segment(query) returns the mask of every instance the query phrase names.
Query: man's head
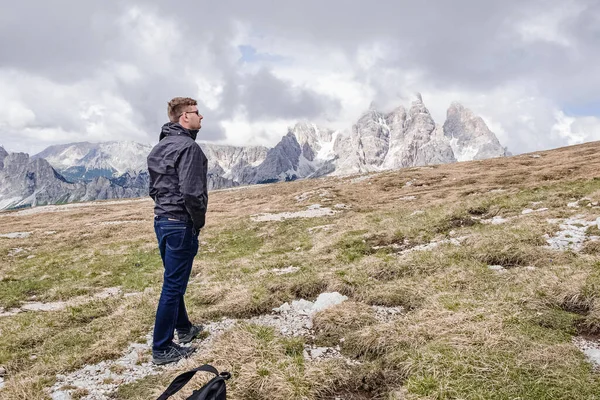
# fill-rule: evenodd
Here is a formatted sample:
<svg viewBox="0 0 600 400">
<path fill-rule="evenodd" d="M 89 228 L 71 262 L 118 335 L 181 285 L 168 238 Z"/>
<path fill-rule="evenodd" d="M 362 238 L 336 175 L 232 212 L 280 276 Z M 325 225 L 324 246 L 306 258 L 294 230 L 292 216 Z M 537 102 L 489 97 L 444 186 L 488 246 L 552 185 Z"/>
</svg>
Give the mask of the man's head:
<svg viewBox="0 0 600 400">
<path fill-rule="evenodd" d="M 201 121 L 203 117 L 198 110 L 196 100 L 190 98 L 176 97 L 171 100 L 168 104 L 168 112 L 169 120 L 174 123 L 178 123 L 185 128 L 191 130 L 199 130 L 201 127 Z"/>
</svg>

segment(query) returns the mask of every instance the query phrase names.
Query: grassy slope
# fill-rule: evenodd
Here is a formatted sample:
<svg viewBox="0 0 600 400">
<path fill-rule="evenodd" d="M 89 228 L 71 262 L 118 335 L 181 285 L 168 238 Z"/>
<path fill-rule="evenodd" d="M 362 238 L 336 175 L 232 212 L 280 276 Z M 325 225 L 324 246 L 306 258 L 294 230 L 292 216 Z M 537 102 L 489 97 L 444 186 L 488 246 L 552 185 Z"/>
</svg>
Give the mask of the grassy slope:
<svg viewBox="0 0 600 400">
<path fill-rule="evenodd" d="M 308 364 L 302 357 L 302 346 L 309 338 L 288 339 L 267 328 L 241 324 L 216 342 L 209 359 L 219 368 L 232 370 L 231 397 L 257 399 L 377 398 L 436 399 L 591 399 L 600 397 L 600 378 L 570 341 L 575 334 L 597 335 L 600 331 L 600 255 L 598 246 L 589 243 L 581 253 L 546 250 L 544 234 L 553 234 L 559 227 L 546 220 L 580 214 L 591 220 L 600 215 L 600 208 L 567 208 L 567 203 L 586 197 L 600 202 L 599 142 L 546 152 L 539 158 L 524 156 L 381 173 L 352 184 L 352 178 L 329 178 L 215 192 L 210 195 L 210 213 L 188 291 L 188 308 L 194 320 L 209 320 L 224 316 L 242 318 L 270 312 L 271 308 L 296 298 L 314 299 L 320 292 L 338 290 L 352 300 L 316 317 L 316 344 L 340 344 L 344 354 L 361 362 L 352 366 L 338 360 Z M 116 205 L 101 203 L 60 212 L 25 215 L 0 214 L 0 233 L 32 231 L 33 236 L 23 239 L 0 239 L 0 306 L 11 308 L 26 300 L 63 301 L 99 292 L 103 288 L 119 286 L 126 292 L 145 292 L 138 296 L 97 301 L 51 313 L 24 313 L 0 319 L 0 365 L 8 369 L 7 386 L 0 394 L 5 399 L 44 398 L 43 388 L 52 385 L 56 376 L 87 364 L 119 356 L 129 341 L 140 340 L 151 329 L 162 273 L 152 229 L 152 206 L 150 200 Z M 342 203 L 350 207 L 333 216 L 275 222 L 252 222 L 251 214 L 302 210 L 314 202 L 327 206 Z M 174 372 L 120 387 L 118 399 L 149 399 L 172 378 Z M 365 305 L 403 306 L 408 312 L 392 323 L 378 323 Z M 393 246 L 404 248 L 464 235 L 463 246 L 441 245 L 429 251 L 397 255 Z M 504 225 L 480 224 L 478 218 L 514 217 Z M 267 273 L 269 269 L 299 266 L 299 272 L 280 276 Z M 521 216 L 523 208 L 549 207 L 547 212 Z M 101 221 L 144 220 L 140 223 L 102 226 Z M 506 273 L 491 271 L 487 265 L 504 265 Z M 294 197 L 302 194 L 309 198 L 299 203 Z M 329 224 L 328 229 L 310 229 Z M 14 248 L 25 249 L 13 256 Z M 185 366 L 205 361 L 197 359 Z"/>
</svg>

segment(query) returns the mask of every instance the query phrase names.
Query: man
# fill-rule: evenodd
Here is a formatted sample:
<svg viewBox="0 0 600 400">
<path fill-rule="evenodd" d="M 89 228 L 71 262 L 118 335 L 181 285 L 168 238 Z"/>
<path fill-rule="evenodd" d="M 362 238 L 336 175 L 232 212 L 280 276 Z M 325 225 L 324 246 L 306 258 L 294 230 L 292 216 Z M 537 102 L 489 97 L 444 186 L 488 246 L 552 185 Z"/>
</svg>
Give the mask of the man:
<svg viewBox="0 0 600 400">
<path fill-rule="evenodd" d="M 194 258 L 198 250 L 198 235 L 204 225 L 208 199 L 207 186 L 207 159 L 200 147 L 195 141 L 203 117 L 198 110 L 195 99 L 178 97 L 168 102 L 168 114 L 170 122 L 162 127 L 159 142 L 152 150 L 147 159 L 150 178 L 149 193 L 155 202 L 154 213 L 154 227 L 164 268 L 164 279 L 156 316 L 153 339 L 153 362 L 159 365 L 175 362 L 190 355 L 196 350 L 193 346 L 187 347 L 179 345 L 190 343 L 204 329 L 199 325 L 193 325 L 188 318 L 184 298 Z M 179 344 L 173 343 L 175 329 Z"/>
</svg>

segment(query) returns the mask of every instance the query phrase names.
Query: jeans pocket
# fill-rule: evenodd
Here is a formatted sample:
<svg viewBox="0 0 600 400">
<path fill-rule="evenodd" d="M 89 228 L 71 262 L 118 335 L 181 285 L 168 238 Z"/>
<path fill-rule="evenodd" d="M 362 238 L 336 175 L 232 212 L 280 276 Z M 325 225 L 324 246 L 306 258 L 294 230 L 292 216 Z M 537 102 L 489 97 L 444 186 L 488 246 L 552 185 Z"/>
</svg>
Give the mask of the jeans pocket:
<svg viewBox="0 0 600 400">
<path fill-rule="evenodd" d="M 169 250 L 177 251 L 186 249 L 190 248 L 191 244 L 191 228 L 186 226 L 174 226 L 172 227 L 163 227 L 162 229 L 163 237 L 165 238 L 166 246 Z"/>
</svg>

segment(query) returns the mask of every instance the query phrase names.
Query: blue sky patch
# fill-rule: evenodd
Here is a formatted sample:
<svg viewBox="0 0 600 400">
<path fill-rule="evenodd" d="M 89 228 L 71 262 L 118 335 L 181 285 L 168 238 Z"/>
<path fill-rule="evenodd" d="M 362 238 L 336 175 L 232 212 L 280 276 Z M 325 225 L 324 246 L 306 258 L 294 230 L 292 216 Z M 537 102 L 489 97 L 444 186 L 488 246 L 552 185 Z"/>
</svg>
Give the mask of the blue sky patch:
<svg viewBox="0 0 600 400">
<path fill-rule="evenodd" d="M 600 99 L 582 103 L 577 103 L 567 104 L 563 106 L 563 112 L 568 115 L 573 117 L 590 116 L 595 116 L 600 117 Z"/>
<path fill-rule="evenodd" d="M 273 54 L 265 53 L 259 53 L 256 48 L 250 45 L 239 45 L 238 48 L 241 54 L 240 61 L 249 63 L 258 62 L 280 62 L 284 60 L 283 56 Z"/>
</svg>

